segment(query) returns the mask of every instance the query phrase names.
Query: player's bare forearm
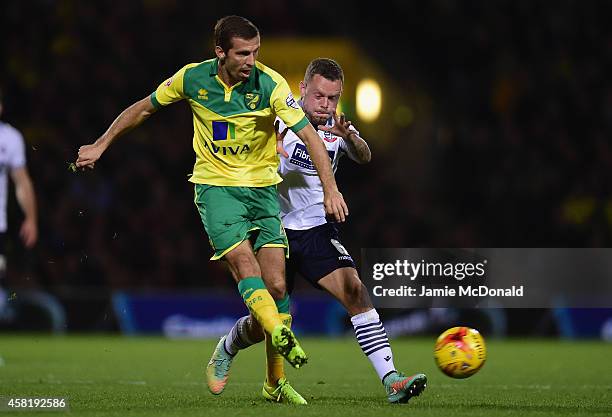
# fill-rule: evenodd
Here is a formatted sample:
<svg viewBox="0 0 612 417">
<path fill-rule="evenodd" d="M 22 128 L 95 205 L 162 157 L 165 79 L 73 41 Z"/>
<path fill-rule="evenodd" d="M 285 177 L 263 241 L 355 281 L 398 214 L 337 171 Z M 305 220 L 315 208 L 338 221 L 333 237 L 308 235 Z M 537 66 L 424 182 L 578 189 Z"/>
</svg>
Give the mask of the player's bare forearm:
<svg viewBox="0 0 612 417">
<path fill-rule="evenodd" d="M 309 123 L 296 134 L 304 143 L 307 147 L 310 156 L 320 178 L 325 192 L 337 191 L 338 189 L 333 173 L 328 153 L 320 138 L 312 126 Z"/>
<path fill-rule="evenodd" d="M 128 132 L 142 123 L 155 112 L 155 108 L 151 102 L 150 97 L 145 97 L 145 98 L 135 103 L 123 111 L 113 122 L 107 131 L 94 143 L 106 149 L 115 139 Z"/>
<path fill-rule="evenodd" d="M 348 208 L 341 193 L 338 189 L 333 173 L 328 153 L 320 138 L 312 126 L 308 124 L 297 133 L 297 136 L 306 144 L 309 154 L 318 174 L 322 184 L 324 193 L 324 205 L 326 214 L 331 215 L 339 222 L 344 222 L 348 212 Z"/>
<path fill-rule="evenodd" d="M 345 139 L 345 142 L 349 148 L 349 156 L 356 162 L 360 164 L 365 164 L 371 162 L 371 152 L 369 147 L 366 141 L 362 138 L 354 131 L 350 131 L 350 132 Z"/>
<path fill-rule="evenodd" d="M 26 247 L 30 248 L 34 246 L 37 240 L 38 231 L 37 226 L 37 210 L 36 199 L 32 182 L 26 168 L 22 167 L 12 171 L 11 176 L 15 184 L 16 198 L 24 214 L 24 220 L 20 229 L 20 235 Z"/>
<path fill-rule="evenodd" d="M 23 212 L 26 220 L 36 222 L 37 217 L 36 200 L 32 183 L 26 168 L 17 168 L 10 174 L 15 184 L 15 193 L 17 201 Z"/>
<path fill-rule="evenodd" d="M 87 167 L 92 168 L 95 163 L 106 149 L 119 137 L 128 132 L 142 123 L 152 114 L 156 111 L 148 96 L 135 103 L 123 111 L 113 122 L 104 134 L 92 144 L 80 147 L 76 164 L 77 167 Z"/>
</svg>

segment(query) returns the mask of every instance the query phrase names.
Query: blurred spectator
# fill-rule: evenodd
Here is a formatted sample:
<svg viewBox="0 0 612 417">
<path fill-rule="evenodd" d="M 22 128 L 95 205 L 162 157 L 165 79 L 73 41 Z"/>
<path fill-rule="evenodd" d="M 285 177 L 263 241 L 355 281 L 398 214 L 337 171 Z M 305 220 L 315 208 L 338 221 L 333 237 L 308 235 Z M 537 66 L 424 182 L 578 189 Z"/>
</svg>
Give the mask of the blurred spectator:
<svg viewBox="0 0 612 417">
<path fill-rule="evenodd" d="M 54 297 L 40 290 L 23 290 L 18 293 L 12 292 L 10 297 L 3 287 L 8 258 L 12 261 L 12 257 L 6 255 L 6 248 L 8 177 L 9 173 L 15 187 L 15 195 L 23 214 L 23 221 L 19 228 L 19 235 L 26 249 L 32 249 L 38 240 L 37 210 L 34 189 L 26 165 L 26 158 L 23 138 L 20 132 L 7 123 L 0 122 L 0 328 L 22 328 L 27 325 L 29 330 L 51 329 L 56 332 L 63 332 L 65 328 L 65 319 L 63 308 Z M 0 90 L 0 117 L 3 109 L 2 94 Z"/>
<path fill-rule="evenodd" d="M 3 287 L 7 263 L 6 256 L 7 213 L 6 209 L 8 193 L 8 176 L 10 176 L 15 186 L 15 193 L 19 204 L 23 212 L 24 219 L 19 230 L 19 234 L 25 247 L 29 249 L 34 246 L 38 238 L 37 214 L 36 201 L 32 184 L 26 165 L 24 141 L 20 132 L 9 124 L 0 121 L 0 319 L 7 314 L 8 296 Z M 3 104 L 2 90 L 0 93 L 0 116 L 2 116 Z"/>
</svg>

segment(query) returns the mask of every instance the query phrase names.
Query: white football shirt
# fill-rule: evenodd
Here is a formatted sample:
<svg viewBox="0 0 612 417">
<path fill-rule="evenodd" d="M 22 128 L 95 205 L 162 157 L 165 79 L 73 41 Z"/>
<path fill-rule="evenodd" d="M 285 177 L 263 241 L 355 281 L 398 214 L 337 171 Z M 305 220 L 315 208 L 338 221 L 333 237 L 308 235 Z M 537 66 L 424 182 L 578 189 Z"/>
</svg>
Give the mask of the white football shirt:
<svg viewBox="0 0 612 417">
<path fill-rule="evenodd" d="M 278 189 L 283 225 L 286 229 L 297 230 L 306 230 L 327 223 L 323 201 L 324 197 L 322 184 L 305 145 L 294 132 L 289 129 L 283 141 L 283 145 L 289 157 L 280 156 L 279 173 L 284 180 L 277 185 Z M 317 130 L 329 154 L 334 174 L 338 167 L 339 159 L 345 154 L 349 153 L 347 145 L 343 138 L 325 131 Z M 280 121 L 279 129 L 281 133 L 285 128 L 284 122 Z M 330 119 L 325 126 L 333 126 L 334 120 Z M 359 132 L 351 126 L 351 131 Z"/>
<path fill-rule="evenodd" d="M 8 194 L 8 174 L 13 170 L 25 166 L 25 156 L 24 141 L 22 135 L 14 128 L 8 124 L 0 122 L 0 232 L 5 232 L 7 229 L 7 216 L 6 209 Z"/>
</svg>

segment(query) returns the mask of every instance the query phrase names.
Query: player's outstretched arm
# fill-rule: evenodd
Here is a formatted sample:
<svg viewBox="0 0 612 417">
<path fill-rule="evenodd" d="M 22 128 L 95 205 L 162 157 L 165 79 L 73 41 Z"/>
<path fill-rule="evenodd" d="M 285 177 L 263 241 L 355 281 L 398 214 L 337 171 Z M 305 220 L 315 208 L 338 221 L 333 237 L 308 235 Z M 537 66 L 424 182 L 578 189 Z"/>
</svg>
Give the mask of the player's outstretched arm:
<svg viewBox="0 0 612 417">
<path fill-rule="evenodd" d="M 146 120 L 149 116 L 155 112 L 156 110 L 151 101 L 149 96 L 135 103 L 123 111 L 113 122 L 105 133 L 92 144 L 81 146 L 78 152 L 78 156 L 76 163 L 76 168 L 88 168 L 93 169 L 95 163 L 114 140 L 136 127 Z"/>
<path fill-rule="evenodd" d="M 327 151 L 320 138 L 314 129 L 311 124 L 307 124 L 301 130 L 297 132 L 297 136 L 304 142 L 307 147 L 311 158 L 321 180 L 324 193 L 324 206 L 327 214 L 334 216 L 337 221 L 344 222 L 349 213 L 348 208 L 337 186 L 333 173 L 329 156 Z"/>
</svg>

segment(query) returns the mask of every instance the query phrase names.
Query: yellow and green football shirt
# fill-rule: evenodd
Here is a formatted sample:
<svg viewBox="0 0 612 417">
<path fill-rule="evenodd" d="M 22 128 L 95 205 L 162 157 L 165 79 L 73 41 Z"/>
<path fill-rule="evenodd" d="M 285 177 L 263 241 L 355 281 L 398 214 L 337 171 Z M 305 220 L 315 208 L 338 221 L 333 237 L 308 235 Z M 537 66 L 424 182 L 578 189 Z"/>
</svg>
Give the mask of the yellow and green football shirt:
<svg viewBox="0 0 612 417">
<path fill-rule="evenodd" d="M 302 110 L 293 97 L 286 81 L 280 74 L 257 61 L 248 79 L 229 88 L 218 75 L 218 59 L 212 59 L 199 63 L 188 64 L 160 85 L 151 96 L 152 104 L 158 108 L 184 99 L 188 100 L 192 110 L 194 127 L 193 147 L 196 154 L 196 160 L 190 181 L 194 183 L 227 186 L 265 187 L 282 182 L 278 172 L 279 157 L 276 152 L 276 140 L 273 123 L 277 115 L 295 132 L 301 130 L 308 122 Z"/>
</svg>

